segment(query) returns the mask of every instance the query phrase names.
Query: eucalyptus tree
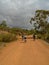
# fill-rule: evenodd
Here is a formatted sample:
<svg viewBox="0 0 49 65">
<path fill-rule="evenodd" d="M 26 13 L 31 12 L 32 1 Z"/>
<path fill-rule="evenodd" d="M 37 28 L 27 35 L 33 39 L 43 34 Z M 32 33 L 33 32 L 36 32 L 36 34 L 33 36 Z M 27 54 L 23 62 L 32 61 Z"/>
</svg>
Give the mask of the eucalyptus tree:
<svg viewBox="0 0 49 65">
<path fill-rule="evenodd" d="M 30 22 L 32 25 L 32 21 L 35 21 L 34 25 L 34 29 L 39 30 L 45 32 L 47 28 L 48 23 L 49 11 L 43 10 L 38 10 L 35 12 L 35 16 L 31 18 Z"/>
<path fill-rule="evenodd" d="M 49 18 L 49 11 L 45 10 L 36 10 L 35 12 L 35 16 L 31 18 L 30 22 L 32 25 L 32 21 L 36 23 L 34 23 L 34 28 L 35 32 L 38 31 L 42 34 L 46 34 L 49 33 L 48 30 L 49 32 L 49 24 L 48 20 L 49 22 L 48 16 Z"/>
</svg>

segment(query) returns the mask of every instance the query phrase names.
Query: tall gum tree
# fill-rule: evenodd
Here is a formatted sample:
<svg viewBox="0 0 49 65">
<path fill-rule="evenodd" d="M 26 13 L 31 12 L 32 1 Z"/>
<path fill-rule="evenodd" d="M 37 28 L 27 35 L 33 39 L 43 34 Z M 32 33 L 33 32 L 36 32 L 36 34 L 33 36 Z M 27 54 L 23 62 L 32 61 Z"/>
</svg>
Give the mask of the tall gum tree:
<svg viewBox="0 0 49 65">
<path fill-rule="evenodd" d="M 35 15 L 35 16 L 31 18 L 30 22 L 32 25 L 32 21 L 35 21 L 34 26 L 34 30 L 37 31 L 41 32 L 41 34 L 48 34 L 49 32 L 48 33 L 49 29 L 49 24 L 48 20 L 49 22 L 48 16 L 49 18 L 49 11 L 45 10 L 36 10 Z"/>
</svg>

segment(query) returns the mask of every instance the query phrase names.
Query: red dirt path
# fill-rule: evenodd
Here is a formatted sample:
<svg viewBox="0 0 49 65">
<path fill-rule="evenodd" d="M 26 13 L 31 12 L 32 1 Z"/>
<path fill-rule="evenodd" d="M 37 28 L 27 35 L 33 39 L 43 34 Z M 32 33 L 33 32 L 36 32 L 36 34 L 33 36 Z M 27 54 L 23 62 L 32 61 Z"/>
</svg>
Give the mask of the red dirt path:
<svg viewBox="0 0 49 65">
<path fill-rule="evenodd" d="M 8 45 L 2 49 L 0 51 L 1 52 L 0 55 L 0 65 L 49 65 L 49 45 L 45 42 L 41 40 L 37 40 L 33 41 L 32 39 L 27 39 L 27 42 L 25 43 L 20 39 L 14 42 L 12 42 Z"/>
</svg>

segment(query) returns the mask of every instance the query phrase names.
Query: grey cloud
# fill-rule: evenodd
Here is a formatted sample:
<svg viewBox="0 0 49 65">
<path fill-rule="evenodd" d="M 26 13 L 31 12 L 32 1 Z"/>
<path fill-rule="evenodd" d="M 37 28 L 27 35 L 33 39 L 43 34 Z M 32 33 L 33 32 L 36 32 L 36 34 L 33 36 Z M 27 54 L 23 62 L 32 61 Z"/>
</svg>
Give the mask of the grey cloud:
<svg viewBox="0 0 49 65">
<path fill-rule="evenodd" d="M 32 24 L 31 26 L 29 22 L 31 17 L 34 16 L 35 10 L 40 9 L 45 9 L 49 10 L 49 3 L 48 5 L 49 1 L 49 0 L 0 0 L 0 21 L 4 19 L 8 22 L 6 23 L 13 26 L 19 26 L 17 27 L 21 26 L 20 27 L 32 28 Z"/>
</svg>

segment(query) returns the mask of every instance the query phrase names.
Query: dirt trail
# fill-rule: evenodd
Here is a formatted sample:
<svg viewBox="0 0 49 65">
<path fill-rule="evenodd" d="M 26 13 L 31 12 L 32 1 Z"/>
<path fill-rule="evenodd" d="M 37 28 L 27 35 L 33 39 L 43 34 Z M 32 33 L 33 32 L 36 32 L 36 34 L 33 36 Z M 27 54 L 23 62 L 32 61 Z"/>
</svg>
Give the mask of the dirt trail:
<svg viewBox="0 0 49 65">
<path fill-rule="evenodd" d="M 25 43 L 20 39 L 17 41 L 13 42 L 1 50 L 0 57 L 0 65 L 49 65 L 49 45 L 45 43 L 45 42 L 41 40 L 37 40 L 33 41 L 32 39 L 27 39 L 27 42 Z"/>
</svg>

